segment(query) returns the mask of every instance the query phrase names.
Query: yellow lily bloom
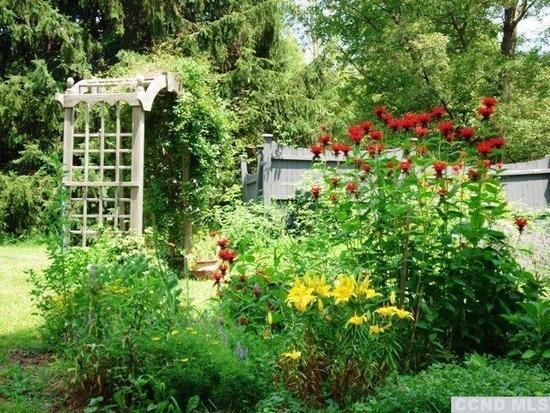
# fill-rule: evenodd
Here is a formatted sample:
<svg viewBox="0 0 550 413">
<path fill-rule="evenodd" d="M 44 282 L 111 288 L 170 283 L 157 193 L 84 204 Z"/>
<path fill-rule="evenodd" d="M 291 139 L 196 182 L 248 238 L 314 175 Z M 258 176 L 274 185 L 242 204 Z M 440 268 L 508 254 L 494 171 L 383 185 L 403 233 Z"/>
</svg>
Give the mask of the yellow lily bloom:
<svg viewBox="0 0 550 413">
<path fill-rule="evenodd" d="M 304 275 L 304 282 L 307 287 L 313 288 L 315 293 L 321 297 L 328 297 L 330 294 L 330 285 L 326 281 L 324 277 L 320 275 L 317 276 L 309 274 Z"/>
<path fill-rule="evenodd" d="M 370 326 L 369 331 L 370 333 L 375 334 L 379 334 L 384 332 L 384 328 L 379 326 L 380 325 L 375 324 L 375 325 Z"/>
<path fill-rule="evenodd" d="M 291 352 L 286 352 L 282 354 L 285 357 L 295 361 L 299 359 L 301 356 L 301 352 L 295 349 Z"/>
<path fill-rule="evenodd" d="M 395 314 L 398 318 L 402 319 L 409 318 L 412 320 L 413 318 L 412 313 L 408 311 L 401 309 L 397 309 L 395 310 Z"/>
<path fill-rule="evenodd" d="M 401 319 L 408 318 L 413 319 L 412 314 L 411 312 L 401 309 L 400 309 L 395 306 L 385 306 L 387 307 L 382 307 L 378 308 L 375 312 L 384 317 L 387 317 L 396 316 Z"/>
<path fill-rule="evenodd" d="M 390 317 L 394 315 L 397 308 L 398 307 L 392 306 L 384 306 L 386 307 L 381 307 L 374 311 L 378 314 L 384 317 Z"/>
<path fill-rule="evenodd" d="M 366 321 L 366 319 L 364 315 L 358 316 L 355 312 L 354 316 L 350 317 L 346 324 L 346 328 L 349 324 L 352 324 L 356 326 L 358 326 L 362 324 Z"/>
<path fill-rule="evenodd" d="M 339 304 L 341 302 L 347 302 L 352 297 L 356 297 L 355 289 L 356 283 L 354 277 L 350 276 L 340 276 L 337 281 L 333 291 L 332 295 L 335 299 L 335 304 Z"/>
<path fill-rule="evenodd" d="M 312 287 L 308 287 L 298 279 L 294 281 L 293 285 L 286 298 L 286 302 L 293 306 L 300 311 L 304 312 L 310 305 L 316 301 L 316 298 L 313 294 L 314 289 Z"/>
</svg>

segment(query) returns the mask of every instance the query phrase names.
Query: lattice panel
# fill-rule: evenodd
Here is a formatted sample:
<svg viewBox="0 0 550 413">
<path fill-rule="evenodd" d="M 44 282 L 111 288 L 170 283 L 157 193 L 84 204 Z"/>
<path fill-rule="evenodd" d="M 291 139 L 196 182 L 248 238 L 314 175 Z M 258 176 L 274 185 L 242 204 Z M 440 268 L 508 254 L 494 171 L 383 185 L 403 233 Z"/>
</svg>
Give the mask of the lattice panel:
<svg viewBox="0 0 550 413">
<path fill-rule="evenodd" d="M 130 227 L 133 193 L 141 184 L 133 180 L 133 140 L 133 132 L 134 128 L 132 116 L 133 108 L 121 101 L 112 106 L 99 102 L 92 106 L 88 103 L 81 103 L 75 106 L 73 115 L 78 121 L 74 123 L 70 162 L 66 176 L 68 237 L 69 244 L 87 246 L 96 234 L 99 226 L 109 225 L 127 231 Z"/>
</svg>

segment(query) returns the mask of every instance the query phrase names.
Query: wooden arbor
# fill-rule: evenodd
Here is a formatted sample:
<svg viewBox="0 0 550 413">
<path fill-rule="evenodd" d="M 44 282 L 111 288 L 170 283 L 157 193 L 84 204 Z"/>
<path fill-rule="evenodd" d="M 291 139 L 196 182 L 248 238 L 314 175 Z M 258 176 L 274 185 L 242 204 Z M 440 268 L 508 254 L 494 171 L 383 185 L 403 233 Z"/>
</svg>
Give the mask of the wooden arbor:
<svg viewBox="0 0 550 413">
<path fill-rule="evenodd" d="M 173 75 L 165 73 L 151 77 L 100 79 L 86 79 L 75 83 L 72 78 L 68 78 L 66 91 L 55 96 L 64 109 L 64 125 L 63 184 L 67 191 L 66 215 L 68 226 L 66 233 L 67 243 L 85 246 L 94 235 L 96 226 L 108 224 L 125 231 L 130 229 L 140 234 L 143 229 L 143 193 L 145 126 L 145 111 L 151 111 L 155 97 L 163 91 L 179 93 L 180 85 Z"/>
</svg>

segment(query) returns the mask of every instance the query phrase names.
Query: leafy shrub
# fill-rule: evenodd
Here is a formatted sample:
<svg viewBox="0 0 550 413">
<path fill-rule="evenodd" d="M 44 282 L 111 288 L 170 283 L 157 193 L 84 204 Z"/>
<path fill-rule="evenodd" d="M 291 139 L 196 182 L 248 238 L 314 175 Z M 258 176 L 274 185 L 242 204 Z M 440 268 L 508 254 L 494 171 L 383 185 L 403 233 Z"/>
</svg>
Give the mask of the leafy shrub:
<svg viewBox="0 0 550 413">
<path fill-rule="evenodd" d="M 177 411 L 195 401 L 206 409 L 219 408 L 243 411 L 253 406 L 263 393 L 263 382 L 248 354 L 248 348 L 234 342 L 222 327 L 216 327 L 209 318 L 197 319 L 192 316 L 192 309 L 182 304 L 179 299 L 180 293 L 177 277 L 156 260 L 141 238 L 123 236 L 107 229 L 89 249 L 74 248 L 64 252 L 56 251 L 52 253 L 50 266 L 43 275 L 32 274 L 37 307 L 44 319 L 43 333 L 46 341 L 65 357 L 74 360 L 73 381 L 84 395 L 91 399 L 90 409 L 114 409 L 128 411 Z"/>
<path fill-rule="evenodd" d="M 385 384 L 377 389 L 376 393 L 365 403 L 357 403 L 351 411 L 356 412 L 388 413 L 407 412 L 411 413 L 450 412 L 451 408 L 450 400 L 452 396 L 544 396 L 550 394 L 550 374 L 540 367 L 505 360 L 485 359 L 479 356 L 474 356 L 465 365 L 449 364 L 435 364 L 425 371 L 411 376 L 395 376 Z"/>
<path fill-rule="evenodd" d="M 503 316 L 518 329 L 512 339 L 515 348 L 508 354 L 511 356 L 519 356 L 525 360 L 531 360 L 537 362 L 543 362 L 550 367 L 550 300 L 542 298 L 537 301 L 532 301 L 520 304 L 521 310 L 514 314 L 507 314 Z"/>
<path fill-rule="evenodd" d="M 220 274 L 222 310 L 246 330 L 273 340 L 275 349 L 284 353 L 278 360 L 281 381 L 302 398 L 318 406 L 328 399 L 349 401 L 362 396 L 390 372 L 418 370 L 437 360 L 447 360 L 472 351 L 505 354 L 510 350 L 512 327 L 500 315 L 518 309 L 520 302 L 538 297 L 541 284 L 516 262 L 511 245 L 498 223 L 508 217 L 507 204 L 501 192 L 499 163 L 506 140 L 494 137 L 498 130 L 491 119 L 496 99 L 485 98 L 479 112 L 483 118 L 476 128 L 441 120 L 444 111 L 441 107 L 424 114 L 408 114 L 396 119 L 384 108 L 375 109 L 384 129 L 376 130 L 373 122 L 366 121 L 348 128 L 351 144 L 337 142 L 327 133 L 311 149 L 321 177 L 313 184 L 296 232 L 271 243 L 268 251 L 230 240 L 239 254 L 223 284 L 225 273 Z M 375 317 L 380 305 L 413 320 L 407 323 L 392 319 L 391 328 Z M 341 164 L 334 169 L 323 162 L 322 154 L 331 149 Z M 373 293 L 363 301 L 356 288 L 367 280 Z M 349 300 L 339 300 L 337 288 L 344 282 L 349 285 Z M 526 222 L 519 217 L 515 223 L 521 234 Z M 403 159 L 397 150 L 384 151 L 385 144 L 401 149 Z M 375 334 L 373 323 L 381 327 Z M 289 303 L 298 311 L 288 310 Z"/>
</svg>

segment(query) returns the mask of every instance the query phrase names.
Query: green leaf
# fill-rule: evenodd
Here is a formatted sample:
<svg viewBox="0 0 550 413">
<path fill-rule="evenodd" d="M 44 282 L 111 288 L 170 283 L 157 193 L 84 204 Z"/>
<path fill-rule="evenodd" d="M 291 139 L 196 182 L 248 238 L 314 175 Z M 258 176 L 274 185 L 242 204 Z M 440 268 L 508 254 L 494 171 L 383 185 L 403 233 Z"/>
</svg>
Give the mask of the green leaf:
<svg viewBox="0 0 550 413">
<path fill-rule="evenodd" d="M 522 359 L 530 359 L 536 355 L 536 352 L 534 350 L 530 349 L 526 351 L 522 354 Z"/>
</svg>

